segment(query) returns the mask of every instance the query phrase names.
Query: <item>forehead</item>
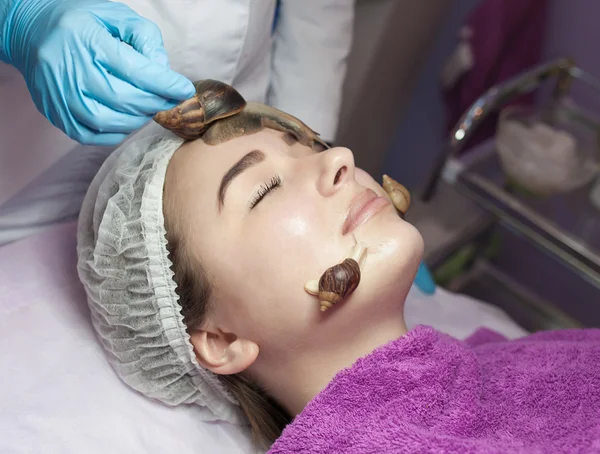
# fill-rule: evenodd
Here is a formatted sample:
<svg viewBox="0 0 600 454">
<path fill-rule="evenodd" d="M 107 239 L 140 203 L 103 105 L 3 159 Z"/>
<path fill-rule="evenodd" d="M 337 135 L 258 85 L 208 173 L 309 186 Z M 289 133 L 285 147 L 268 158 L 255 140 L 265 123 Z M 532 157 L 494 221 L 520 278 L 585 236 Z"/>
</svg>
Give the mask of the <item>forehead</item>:
<svg viewBox="0 0 600 454">
<path fill-rule="evenodd" d="M 193 199 L 197 201 L 206 197 L 210 197 L 216 200 L 216 192 L 225 173 L 238 161 L 248 153 L 258 149 L 267 157 L 277 154 L 289 156 L 301 156 L 312 152 L 311 148 L 303 146 L 296 142 L 294 138 L 282 132 L 269 129 L 264 129 L 254 134 L 239 137 L 217 145 L 208 145 L 201 140 L 186 143 L 176 151 L 169 164 L 166 178 L 165 193 L 168 198 L 177 198 L 177 204 L 183 209 L 191 209 L 183 206 L 191 198 L 185 195 L 194 195 Z"/>
<path fill-rule="evenodd" d="M 309 148 L 300 144 L 290 135 L 279 131 L 266 128 L 254 134 L 239 137 L 217 145 L 208 145 L 201 140 L 185 143 L 174 155 L 169 164 L 169 176 L 177 179 L 202 176 L 205 182 L 218 182 L 231 166 L 248 153 L 254 150 L 260 150 L 268 157 L 274 154 L 283 154 L 293 157 L 299 157 L 313 151 Z"/>
</svg>

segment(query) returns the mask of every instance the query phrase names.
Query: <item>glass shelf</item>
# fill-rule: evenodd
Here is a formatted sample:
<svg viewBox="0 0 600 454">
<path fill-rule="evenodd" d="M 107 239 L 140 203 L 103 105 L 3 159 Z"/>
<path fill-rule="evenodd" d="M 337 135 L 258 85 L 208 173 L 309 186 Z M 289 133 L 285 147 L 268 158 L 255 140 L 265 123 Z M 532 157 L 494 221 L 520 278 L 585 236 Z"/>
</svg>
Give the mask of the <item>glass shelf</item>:
<svg viewBox="0 0 600 454">
<path fill-rule="evenodd" d="M 582 277 L 600 289 L 600 211 L 592 203 L 589 198 L 592 183 L 567 193 L 543 197 L 537 197 L 519 189 L 510 183 L 504 174 L 497 154 L 494 140 L 490 140 L 471 150 L 460 158 L 451 158 L 447 161 L 443 174 L 444 180 L 456 186 L 458 190 L 485 210 L 496 216 L 501 223 L 532 242 L 551 256 L 571 268 Z"/>
</svg>

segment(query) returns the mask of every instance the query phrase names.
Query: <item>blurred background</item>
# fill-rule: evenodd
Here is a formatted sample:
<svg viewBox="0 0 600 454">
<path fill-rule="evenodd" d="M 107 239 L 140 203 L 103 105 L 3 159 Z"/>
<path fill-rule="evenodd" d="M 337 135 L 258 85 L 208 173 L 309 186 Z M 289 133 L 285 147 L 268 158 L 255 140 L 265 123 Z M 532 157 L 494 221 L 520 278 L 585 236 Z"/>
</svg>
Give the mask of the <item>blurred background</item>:
<svg viewBox="0 0 600 454">
<path fill-rule="evenodd" d="M 409 187 L 414 202 L 407 218 L 421 230 L 426 242 L 426 260 L 439 284 L 500 306 L 524 327 L 531 330 L 575 326 L 600 326 L 600 179 L 595 187 L 594 178 L 574 190 L 547 195 L 513 190 L 498 163 L 480 163 L 469 169 L 472 174 L 486 175 L 505 204 L 524 208 L 527 218 L 541 225 L 517 226 L 505 210 L 489 210 L 491 195 L 486 192 L 486 204 L 452 177 L 442 179 L 433 198 L 425 202 L 420 196 L 433 169 L 434 162 L 450 141 L 450 134 L 460 117 L 479 96 L 513 77 L 564 56 L 595 78 L 600 78 L 600 56 L 594 44 L 600 42 L 598 23 L 600 3 L 593 0 L 443 0 L 416 2 L 409 0 L 358 0 L 354 40 L 337 143 L 353 149 L 358 165 L 379 179 L 384 172 Z M 585 109 L 594 143 L 589 153 L 597 164 L 598 152 L 596 115 L 600 113 L 600 92 L 573 84 L 566 98 Z M 472 149 L 494 154 L 498 117 L 494 115 L 480 126 L 459 157 L 468 161 Z M 550 97 L 551 89 L 543 86 L 531 94 L 514 101 L 537 110 Z M 481 182 L 477 175 L 470 180 Z"/>
</svg>

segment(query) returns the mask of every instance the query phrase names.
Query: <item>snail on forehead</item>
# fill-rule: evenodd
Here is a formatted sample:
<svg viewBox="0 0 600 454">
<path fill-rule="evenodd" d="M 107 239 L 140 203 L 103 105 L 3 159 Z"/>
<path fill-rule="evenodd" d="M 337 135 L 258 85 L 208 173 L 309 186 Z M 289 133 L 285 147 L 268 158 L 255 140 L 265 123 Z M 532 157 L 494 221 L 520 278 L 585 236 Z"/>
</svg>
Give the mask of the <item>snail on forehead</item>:
<svg viewBox="0 0 600 454">
<path fill-rule="evenodd" d="M 202 80 L 194 83 L 196 94 L 191 98 L 179 104 L 170 110 L 158 112 L 154 117 L 154 121 L 185 140 L 192 140 L 201 139 L 209 145 L 216 145 L 246 135 L 254 134 L 265 128 L 277 130 L 291 135 L 301 144 L 320 150 L 329 148 L 327 144 L 320 138 L 318 134 L 297 118 L 264 104 L 248 102 L 230 85 L 214 80 Z"/>
</svg>

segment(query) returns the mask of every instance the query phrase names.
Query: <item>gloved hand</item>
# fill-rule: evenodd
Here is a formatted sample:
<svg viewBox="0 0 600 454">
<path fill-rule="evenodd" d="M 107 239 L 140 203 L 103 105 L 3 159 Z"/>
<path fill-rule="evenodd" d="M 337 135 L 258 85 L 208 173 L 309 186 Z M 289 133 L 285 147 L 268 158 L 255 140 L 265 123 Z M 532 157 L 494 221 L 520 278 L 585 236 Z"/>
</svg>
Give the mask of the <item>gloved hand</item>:
<svg viewBox="0 0 600 454">
<path fill-rule="evenodd" d="M 24 77 L 34 102 L 40 112 L 73 139 L 83 144 L 112 145 L 120 143 L 128 134 L 144 125 L 156 112 L 174 107 L 178 102 L 190 98 L 196 91 L 188 79 L 170 70 L 160 31 L 155 24 L 141 17 L 124 4 L 103 0 L 0 0 L 0 59 L 16 67 Z"/>
</svg>

